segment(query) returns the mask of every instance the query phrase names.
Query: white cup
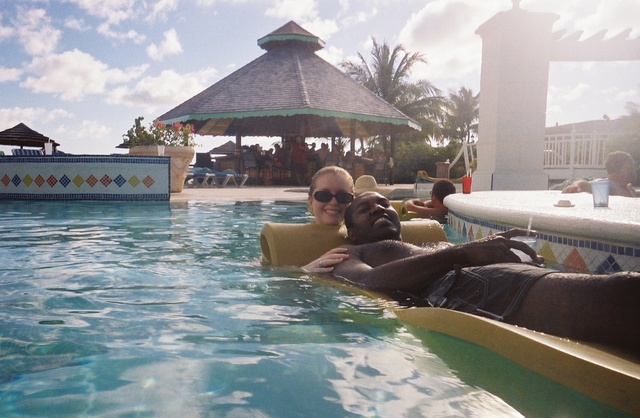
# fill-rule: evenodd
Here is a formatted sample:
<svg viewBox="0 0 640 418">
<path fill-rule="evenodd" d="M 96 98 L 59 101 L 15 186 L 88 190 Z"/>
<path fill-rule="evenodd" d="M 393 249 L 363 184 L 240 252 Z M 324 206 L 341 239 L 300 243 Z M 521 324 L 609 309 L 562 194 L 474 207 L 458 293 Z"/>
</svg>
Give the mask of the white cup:
<svg viewBox="0 0 640 418">
<path fill-rule="evenodd" d="M 523 242 L 530 246 L 533 250 L 537 252 L 537 240 L 535 236 L 516 236 L 511 238 L 511 240 Z M 531 257 L 527 254 L 522 251 L 515 249 L 511 249 L 515 254 L 519 256 L 522 261 L 532 261 Z"/>
<path fill-rule="evenodd" d="M 597 180 L 591 182 L 591 187 L 593 199 L 593 204 L 595 208 L 608 207 L 609 196 L 610 192 L 610 180 Z"/>
</svg>

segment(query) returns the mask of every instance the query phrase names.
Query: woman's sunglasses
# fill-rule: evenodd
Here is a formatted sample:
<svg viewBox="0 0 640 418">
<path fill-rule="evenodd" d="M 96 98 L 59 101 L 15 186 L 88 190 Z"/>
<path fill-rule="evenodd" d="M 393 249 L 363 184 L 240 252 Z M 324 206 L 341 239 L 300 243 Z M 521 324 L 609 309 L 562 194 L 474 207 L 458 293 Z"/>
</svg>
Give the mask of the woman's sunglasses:
<svg viewBox="0 0 640 418">
<path fill-rule="evenodd" d="M 313 198 L 318 201 L 324 203 L 330 202 L 334 197 L 339 204 L 347 204 L 352 202 L 354 198 L 353 194 L 345 192 L 339 192 L 334 195 L 330 192 L 325 190 L 326 191 L 317 191 L 313 193 Z"/>
</svg>

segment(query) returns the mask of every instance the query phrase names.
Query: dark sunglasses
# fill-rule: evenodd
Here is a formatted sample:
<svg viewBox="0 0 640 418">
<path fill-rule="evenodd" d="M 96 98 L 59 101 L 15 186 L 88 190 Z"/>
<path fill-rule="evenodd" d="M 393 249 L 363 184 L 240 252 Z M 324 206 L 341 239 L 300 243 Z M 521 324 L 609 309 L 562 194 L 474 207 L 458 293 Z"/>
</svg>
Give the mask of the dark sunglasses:
<svg viewBox="0 0 640 418">
<path fill-rule="evenodd" d="M 328 191 L 317 191 L 313 193 L 313 198 L 318 201 L 324 203 L 330 202 L 334 197 L 339 204 L 347 204 L 352 202 L 354 198 L 353 194 L 345 192 L 339 192 L 335 195 Z"/>
</svg>

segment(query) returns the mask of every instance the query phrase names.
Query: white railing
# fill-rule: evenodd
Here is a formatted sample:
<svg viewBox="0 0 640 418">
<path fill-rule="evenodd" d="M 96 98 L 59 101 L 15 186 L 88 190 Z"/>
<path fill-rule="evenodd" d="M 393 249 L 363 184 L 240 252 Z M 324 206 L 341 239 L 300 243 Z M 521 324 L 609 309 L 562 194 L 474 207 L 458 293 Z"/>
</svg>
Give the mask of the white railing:
<svg viewBox="0 0 640 418">
<path fill-rule="evenodd" d="M 555 134 L 545 135 L 544 170 L 549 173 L 556 172 L 557 176 L 552 176 L 552 178 L 572 178 L 585 173 L 600 173 L 604 170 L 605 150 L 607 140 L 615 134 L 609 133 L 597 132 L 589 133 L 577 133 L 574 128 L 570 134 Z"/>
</svg>

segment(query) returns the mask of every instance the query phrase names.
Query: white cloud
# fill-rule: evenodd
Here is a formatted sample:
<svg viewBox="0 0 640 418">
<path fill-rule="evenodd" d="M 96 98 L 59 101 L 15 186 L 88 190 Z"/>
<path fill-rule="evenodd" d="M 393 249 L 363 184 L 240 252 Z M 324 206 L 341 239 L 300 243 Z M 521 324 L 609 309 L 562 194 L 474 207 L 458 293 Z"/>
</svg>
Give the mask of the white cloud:
<svg viewBox="0 0 640 418">
<path fill-rule="evenodd" d="M 28 71 L 37 75 L 27 78 L 20 86 L 30 89 L 37 93 L 50 93 L 59 95 L 62 100 L 75 101 L 84 99 L 88 95 L 105 93 L 107 85 L 124 83 L 141 76 L 147 68 L 146 65 L 128 68 L 124 70 L 113 68 L 84 52 L 75 49 L 57 55 L 35 58 L 31 64 L 27 66 Z"/>
<path fill-rule="evenodd" d="M 71 113 L 66 110 L 58 108 L 53 110 L 37 107 L 29 107 L 27 108 L 15 107 L 13 108 L 0 108 L 0 126 L 8 127 L 12 127 L 22 122 L 33 128 L 34 123 L 46 123 L 63 118 L 69 118 L 73 116 Z"/>
<path fill-rule="evenodd" d="M 337 23 L 333 20 L 324 20 L 316 18 L 310 21 L 304 21 L 304 20 L 297 22 L 302 26 L 309 32 L 318 37 L 322 40 L 326 42 L 330 38 L 332 34 L 338 32 L 338 27 Z"/>
<path fill-rule="evenodd" d="M 605 0 L 565 0 L 561 2 L 554 0 L 531 0 L 523 2 L 521 7 L 529 11 L 538 12 L 554 13 L 558 16 L 558 20 L 554 22 L 553 30 L 567 29 L 566 35 L 580 31 L 584 32 L 580 39 L 585 39 L 602 30 L 608 30 L 606 37 L 611 37 L 628 28 L 633 28 L 629 38 L 636 38 L 640 33 L 637 16 L 640 15 L 640 3 L 636 0 L 618 0 L 613 2 Z M 507 4 L 506 8 L 511 7 Z"/>
<path fill-rule="evenodd" d="M 153 5 L 152 10 L 150 14 L 146 19 L 148 21 L 155 21 L 157 20 L 166 21 L 169 14 L 173 12 L 177 9 L 180 0 L 157 0 Z"/>
<path fill-rule="evenodd" d="M 115 89 L 110 93 L 107 103 L 134 107 L 143 105 L 150 114 L 159 110 L 170 110 L 165 108 L 170 106 L 172 107 L 190 98 L 210 85 L 218 72 L 212 68 L 208 68 L 192 73 L 180 74 L 173 70 L 164 70 L 156 77 L 147 76 L 142 79 L 132 88 L 122 86 Z"/>
<path fill-rule="evenodd" d="M 326 61 L 335 66 L 337 66 L 344 61 L 344 53 L 342 49 L 331 46 L 328 46 L 323 49 L 316 52 L 316 54 Z"/>
<path fill-rule="evenodd" d="M 14 68 L 8 68 L 0 67 L 0 83 L 10 81 L 17 81 L 22 73 L 22 70 Z"/>
<path fill-rule="evenodd" d="M 626 102 L 632 101 L 637 98 L 639 93 L 637 89 L 633 89 L 632 88 L 628 89 L 620 90 L 616 89 L 612 95 L 616 101 L 627 103 Z"/>
<path fill-rule="evenodd" d="M 360 11 L 353 15 L 348 17 L 342 21 L 342 26 L 347 28 L 354 24 L 365 23 L 373 18 L 379 14 L 379 10 L 375 8 L 372 8 L 367 11 Z"/>
<path fill-rule="evenodd" d="M 17 29 L 20 44 L 29 55 L 39 56 L 53 52 L 57 46 L 59 40 L 61 36 L 61 32 L 51 26 L 51 22 L 44 9 L 32 9 L 28 10 L 22 9 L 18 10 Z"/>
<path fill-rule="evenodd" d="M 11 37 L 15 34 L 15 30 L 11 27 L 2 25 L 2 15 L 0 12 L 0 41 L 2 41 Z"/>
<path fill-rule="evenodd" d="M 107 38 L 117 40 L 122 42 L 123 41 L 130 40 L 137 44 L 141 43 L 147 38 L 143 35 L 133 30 L 125 31 L 127 32 L 117 31 L 113 30 L 109 24 L 105 23 L 99 25 L 97 29 L 98 32 Z"/>
<path fill-rule="evenodd" d="M 164 38 L 162 42 L 159 46 L 152 44 L 147 48 L 147 52 L 148 56 L 154 60 L 159 61 L 163 59 L 167 55 L 174 55 L 179 54 L 183 52 L 176 30 L 172 28 L 164 33 Z"/>
<path fill-rule="evenodd" d="M 84 120 L 79 123 L 68 126 L 64 124 L 59 124 L 55 131 L 62 137 L 73 139 L 102 138 L 109 136 L 111 129 L 103 124 L 96 121 L 88 120 Z"/>
<path fill-rule="evenodd" d="M 80 31 L 86 31 L 91 29 L 91 27 L 85 23 L 84 19 L 80 19 L 73 17 L 69 18 L 67 18 L 64 23 L 64 26 L 67 28 Z"/>
<path fill-rule="evenodd" d="M 318 4 L 316 0 L 274 0 L 272 6 L 266 10 L 265 14 L 270 17 L 293 20 L 299 23 L 305 21 L 313 20 L 318 14 L 317 8 Z"/>
<path fill-rule="evenodd" d="M 488 2 L 479 2 L 471 0 L 437 0 L 427 4 L 422 10 L 413 14 L 399 34 L 398 43 L 402 43 L 408 51 L 420 51 L 426 56 L 429 66 L 417 66 L 414 76 L 425 79 L 440 78 L 458 78 L 479 71 L 481 59 L 481 38 L 475 34 L 475 30 L 496 12 L 496 5 Z"/>
<path fill-rule="evenodd" d="M 109 24 L 118 24 L 123 21 L 136 18 L 135 8 L 136 0 L 102 0 L 98 1 L 94 0 L 66 0 L 67 2 L 76 4 L 88 14 L 95 17 L 105 20 Z"/>
<path fill-rule="evenodd" d="M 592 87 L 584 83 L 580 83 L 571 89 L 565 92 L 561 95 L 561 99 L 565 101 L 574 101 L 581 98 L 585 93 L 591 91 Z"/>
</svg>

